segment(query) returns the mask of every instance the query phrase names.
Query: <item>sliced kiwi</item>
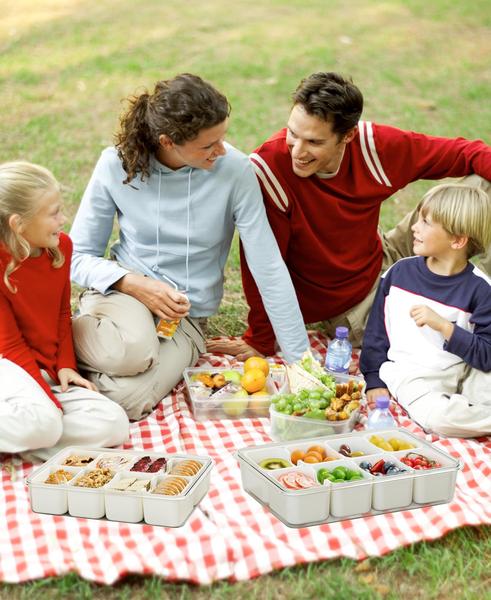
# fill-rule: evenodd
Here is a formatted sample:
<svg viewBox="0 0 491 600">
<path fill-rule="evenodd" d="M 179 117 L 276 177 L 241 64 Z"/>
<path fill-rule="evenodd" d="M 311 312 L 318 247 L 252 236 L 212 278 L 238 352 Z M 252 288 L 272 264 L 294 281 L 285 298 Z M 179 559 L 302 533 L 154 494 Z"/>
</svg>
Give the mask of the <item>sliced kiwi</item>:
<svg viewBox="0 0 491 600">
<path fill-rule="evenodd" d="M 285 468 L 293 465 L 290 461 L 280 458 L 268 458 L 263 460 L 259 464 L 260 467 L 267 470 L 272 470 Z"/>
</svg>

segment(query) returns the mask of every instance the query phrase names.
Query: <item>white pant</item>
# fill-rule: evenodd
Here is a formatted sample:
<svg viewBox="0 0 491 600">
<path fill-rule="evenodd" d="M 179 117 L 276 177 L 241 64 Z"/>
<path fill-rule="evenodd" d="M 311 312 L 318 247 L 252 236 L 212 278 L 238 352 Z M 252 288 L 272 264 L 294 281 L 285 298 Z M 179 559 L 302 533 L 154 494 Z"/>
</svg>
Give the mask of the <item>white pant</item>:
<svg viewBox="0 0 491 600">
<path fill-rule="evenodd" d="M 129 436 L 129 422 L 124 410 L 118 405 L 99 393 L 77 386 L 70 386 L 67 392 L 61 392 L 61 388 L 45 377 L 56 397 L 63 406 L 63 412 L 57 408 L 53 401 L 30 375 L 25 370 L 8 360 L 0 358 L 0 452 L 14 453 L 30 451 L 29 456 L 45 460 L 64 447 L 72 445 L 82 446 L 107 447 L 121 445 Z"/>
<path fill-rule="evenodd" d="M 391 393 L 415 421 L 427 431 L 433 431 L 439 435 L 461 437 L 479 437 L 491 434 L 491 372 L 487 373 L 467 367 L 461 363 L 437 372 L 415 366 L 403 365 L 392 362 L 385 362 L 380 369 L 380 377 L 386 384 Z"/>
</svg>

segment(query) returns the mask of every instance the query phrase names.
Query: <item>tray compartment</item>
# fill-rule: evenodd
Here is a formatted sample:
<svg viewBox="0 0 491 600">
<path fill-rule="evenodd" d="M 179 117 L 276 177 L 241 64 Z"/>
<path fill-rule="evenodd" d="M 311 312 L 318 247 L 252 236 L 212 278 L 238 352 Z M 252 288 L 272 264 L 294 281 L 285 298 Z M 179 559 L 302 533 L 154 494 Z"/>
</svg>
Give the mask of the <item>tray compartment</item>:
<svg viewBox="0 0 491 600">
<path fill-rule="evenodd" d="M 92 468 L 87 467 L 80 472 L 74 479 L 69 482 L 67 490 L 68 504 L 68 511 L 71 516 L 97 519 L 103 517 L 105 514 L 104 488 L 111 481 L 115 474 L 113 471 L 111 477 L 106 483 L 98 487 L 88 487 L 76 485 L 82 477 L 88 476 L 95 471 L 98 467 Z"/>
<path fill-rule="evenodd" d="M 418 504 L 422 504 L 450 502 L 454 496 L 457 473 L 460 466 L 460 461 L 434 447 L 423 446 L 414 451 L 422 455 L 431 460 L 435 460 L 440 463 L 441 467 L 424 470 L 414 470 L 413 501 Z M 407 450 L 394 453 L 399 459 L 407 455 L 410 451 Z"/>
<path fill-rule="evenodd" d="M 145 482 L 150 486 L 155 476 L 153 473 L 143 473 L 127 471 L 123 471 L 116 474 L 106 487 L 104 495 L 105 501 L 105 511 L 106 517 L 110 520 L 125 522 L 136 523 L 143 520 L 143 502 L 142 497 L 147 492 L 143 491 L 132 491 L 131 489 L 121 490 L 114 489 L 121 481 L 128 480 L 133 480 Z"/>
<path fill-rule="evenodd" d="M 82 470 L 81 468 L 57 465 L 49 465 L 44 468 L 38 470 L 32 479 L 32 483 L 29 487 L 31 507 L 34 512 L 60 515 L 66 513 L 68 509 L 67 490 L 67 483 L 53 484 L 45 483 L 50 474 L 62 470 L 71 473 L 73 477 Z"/>
<path fill-rule="evenodd" d="M 378 476 L 372 475 L 372 506 L 374 510 L 381 511 L 389 511 L 409 506 L 412 502 L 413 484 L 413 476 L 414 470 L 400 462 L 397 458 L 394 453 L 386 453 L 357 458 L 352 460 L 358 465 L 364 461 L 367 461 L 374 465 L 380 460 L 387 461 L 393 463 L 398 467 L 405 470 L 404 472 L 388 475 L 384 474 Z"/>
<path fill-rule="evenodd" d="M 293 526 L 301 525 L 307 519 L 311 519 L 317 521 L 327 519 L 329 515 L 330 503 L 330 490 L 329 486 L 323 486 L 319 484 L 314 487 L 300 490 L 290 490 L 283 487 L 278 481 L 279 476 L 287 472 L 295 472 L 304 473 L 317 481 L 314 469 L 309 465 L 304 464 L 294 468 L 267 472 L 270 480 L 268 494 L 269 503 L 272 510 L 276 513 L 282 516 L 285 522 Z"/>
</svg>

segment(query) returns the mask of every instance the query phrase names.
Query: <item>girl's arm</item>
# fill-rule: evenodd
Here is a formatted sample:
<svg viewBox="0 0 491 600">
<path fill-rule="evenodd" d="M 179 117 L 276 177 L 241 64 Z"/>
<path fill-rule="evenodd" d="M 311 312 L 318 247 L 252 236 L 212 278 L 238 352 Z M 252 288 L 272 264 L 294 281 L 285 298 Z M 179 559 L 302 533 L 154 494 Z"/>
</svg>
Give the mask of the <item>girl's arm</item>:
<svg viewBox="0 0 491 600">
<path fill-rule="evenodd" d="M 65 264 L 60 268 L 64 269 L 66 276 L 60 304 L 60 312 L 58 320 L 58 346 L 56 372 L 63 368 L 77 369 L 77 365 L 74 351 L 71 320 L 71 287 L 69 275 L 70 271 L 70 264 L 72 253 L 72 243 L 69 237 L 65 236 L 62 239 L 61 250 L 65 256 Z"/>
<path fill-rule="evenodd" d="M 9 303 L 0 289 L 0 354 L 5 358 L 16 364 L 25 370 L 41 387 L 46 393 L 55 403 L 60 409 L 61 406 L 42 376 L 41 372 L 33 355 L 30 348 L 26 343 L 18 325 Z"/>
</svg>

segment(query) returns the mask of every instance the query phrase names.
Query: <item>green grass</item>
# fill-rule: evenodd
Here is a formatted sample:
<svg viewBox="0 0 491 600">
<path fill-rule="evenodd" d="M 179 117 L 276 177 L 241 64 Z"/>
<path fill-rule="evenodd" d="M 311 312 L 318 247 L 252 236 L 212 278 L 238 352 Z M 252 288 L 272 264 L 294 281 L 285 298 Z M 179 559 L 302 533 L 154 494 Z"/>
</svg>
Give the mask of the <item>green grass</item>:
<svg viewBox="0 0 491 600">
<path fill-rule="evenodd" d="M 176 2 L 157 0 L 19 0 L 1 5 L 0 38 L 0 161 L 21 158 L 47 165 L 63 183 L 67 214 L 71 220 L 100 151 L 112 141 L 124 97 L 185 70 L 200 74 L 226 94 L 233 105 L 229 141 L 247 153 L 286 121 L 292 92 L 301 78 L 317 70 L 335 70 L 351 75 L 365 94 L 365 118 L 435 135 L 482 138 L 491 143 L 491 13 L 488 0 L 382 0 L 266 0 L 257 3 L 219 0 Z M 74 575 L 16 586 L 0 585 L 0 598 L 234 598 L 244 596 L 260 598 L 491 598 L 491 527 L 460 529 L 433 543 L 421 543 L 369 561 L 367 572 L 348 559 L 284 570 L 248 583 L 219 583 L 207 589 L 166 583 L 156 578 L 133 578 L 113 587 L 97 587 Z M 226 294 L 219 313 L 211 322 L 211 333 L 240 334 L 245 328 L 247 309 L 241 290 L 236 242 L 227 267 Z M 384 204 L 382 224 L 390 228 L 416 202 L 431 183 L 418 181 Z"/>
</svg>

